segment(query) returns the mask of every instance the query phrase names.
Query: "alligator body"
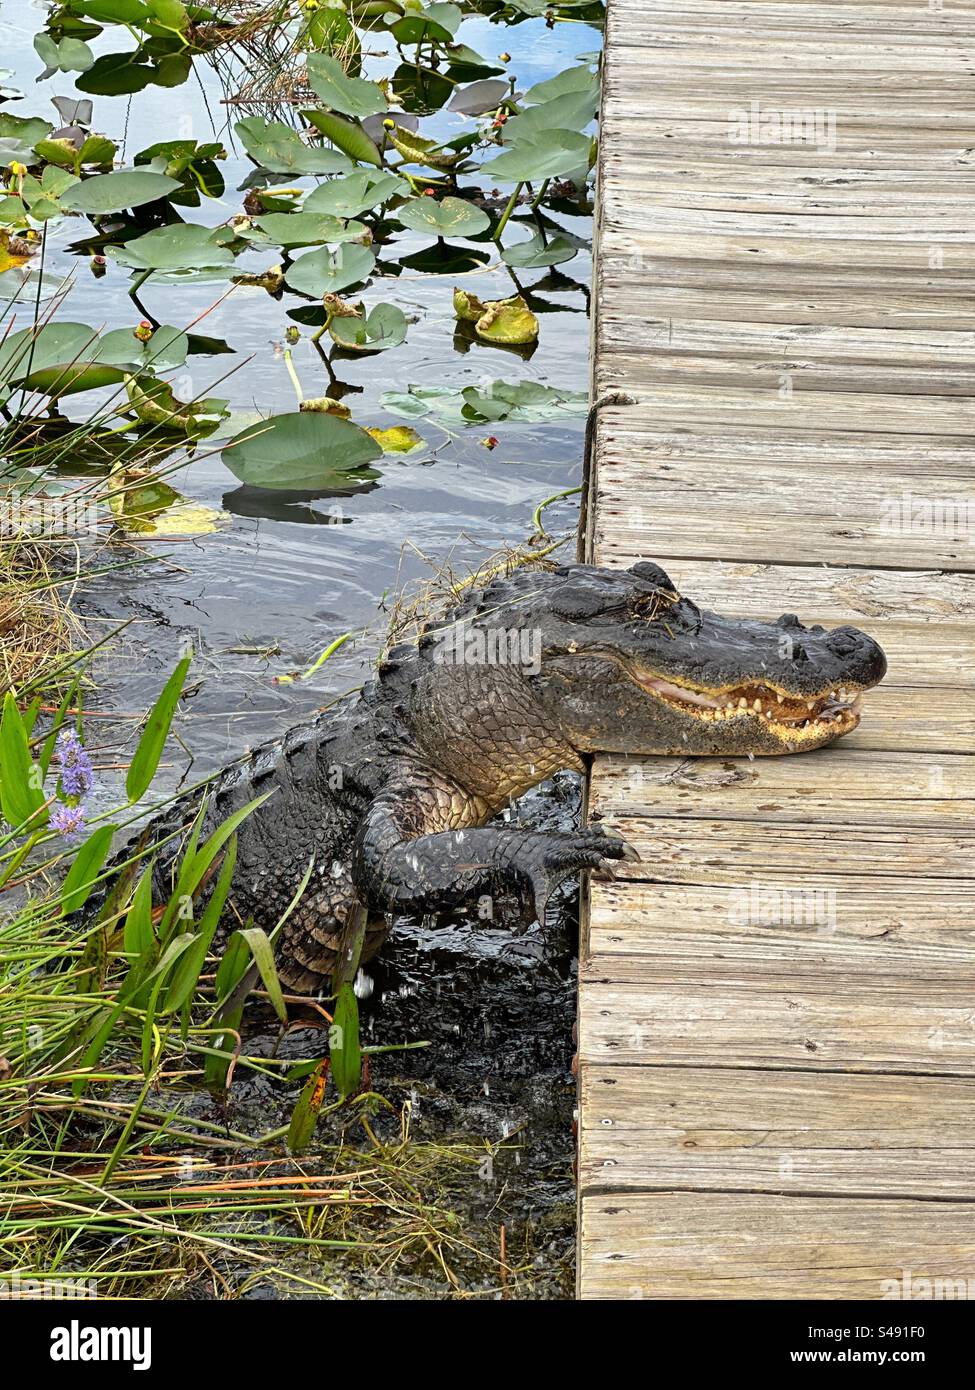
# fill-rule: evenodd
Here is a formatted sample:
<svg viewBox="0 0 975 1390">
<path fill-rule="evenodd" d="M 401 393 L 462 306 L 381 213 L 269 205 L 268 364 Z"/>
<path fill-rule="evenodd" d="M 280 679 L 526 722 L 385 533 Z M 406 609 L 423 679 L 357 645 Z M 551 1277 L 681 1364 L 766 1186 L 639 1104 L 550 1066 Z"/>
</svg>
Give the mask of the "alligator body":
<svg viewBox="0 0 975 1390">
<path fill-rule="evenodd" d="M 575 565 L 547 571 L 525 567 L 474 592 L 443 620 L 428 626 L 418 644 L 394 647 L 359 696 L 225 770 L 208 788 L 205 829 L 217 824 L 258 795 L 271 794 L 241 825 L 230 908 L 237 921 L 254 920 L 269 930 L 280 920 L 312 860 L 311 881 L 279 933 L 276 956 L 285 985 L 303 995 L 327 988 L 343 929 L 356 903 L 367 909 L 364 960 L 380 947 L 391 914 L 436 913 L 517 894 L 528 913 L 543 914 L 548 895 L 559 882 L 584 869 L 605 869 L 634 852 L 600 827 L 548 835 L 488 822 L 514 799 L 561 768 L 582 770 L 593 752 L 677 755 L 774 755 L 818 748 L 857 727 L 860 696 L 883 677 L 886 661 L 877 643 L 855 628 L 804 628 L 793 614 L 768 623 L 724 619 L 680 595 L 660 567 L 645 561 L 626 571 Z M 193 820 L 200 792 L 177 801 L 151 825 L 151 840 L 159 841 Z M 177 836 L 156 860 L 156 890 L 170 892 Z"/>
</svg>

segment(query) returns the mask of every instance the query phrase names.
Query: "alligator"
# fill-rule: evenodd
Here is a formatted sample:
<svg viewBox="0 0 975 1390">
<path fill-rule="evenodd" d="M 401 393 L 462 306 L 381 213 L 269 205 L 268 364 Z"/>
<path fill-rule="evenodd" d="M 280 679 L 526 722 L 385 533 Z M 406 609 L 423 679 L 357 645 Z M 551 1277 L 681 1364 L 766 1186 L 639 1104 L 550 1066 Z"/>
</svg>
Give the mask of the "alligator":
<svg viewBox="0 0 975 1390">
<path fill-rule="evenodd" d="M 886 672 L 885 656 L 875 641 L 854 627 L 804 627 L 793 613 L 769 622 L 723 618 L 683 596 L 660 566 L 645 560 L 624 571 L 579 564 L 549 568 L 523 566 L 470 592 L 451 612 L 427 624 L 417 642 L 393 646 L 361 693 L 227 768 L 205 789 L 204 834 L 262 793 L 271 795 L 241 823 L 231 898 L 224 915 L 271 929 L 283 917 L 310 865 L 312 877 L 275 938 L 279 974 L 288 989 L 302 996 L 326 992 L 352 912 L 365 924 L 361 960 L 378 951 L 396 914 L 439 914 L 475 904 L 481 916 L 511 898 L 522 915 L 544 922 L 546 902 L 556 885 L 586 869 L 607 872 L 636 851 L 602 825 L 543 834 L 492 819 L 525 791 L 562 769 L 584 770 L 592 754 L 711 756 L 776 755 L 817 749 L 850 732 L 859 723 L 861 698 Z M 154 890 L 163 897 L 172 891 L 181 830 L 197 816 L 203 794 L 198 789 L 176 800 L 149 824 L 148 843 L 167 842 L 154 867 Z"/>
</svg>

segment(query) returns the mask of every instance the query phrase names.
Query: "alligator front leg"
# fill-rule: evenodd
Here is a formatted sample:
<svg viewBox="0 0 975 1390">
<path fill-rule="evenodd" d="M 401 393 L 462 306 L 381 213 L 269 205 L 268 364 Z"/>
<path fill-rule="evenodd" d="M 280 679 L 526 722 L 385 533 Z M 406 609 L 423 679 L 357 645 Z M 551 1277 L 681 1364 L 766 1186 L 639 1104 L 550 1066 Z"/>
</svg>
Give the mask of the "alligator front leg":
<svg viewBox="0 0 975 1390">
<path fill-rule="evenodd" d="M 391 784 L 376 798 L 361 825 L 355 845 L 351 874 L 358 894 L 371 910 L 386 912 L 437 913 L 514 891 L 534 911 L 538 921 L 544 923 L 547 901 L 555 887 L 583 869 L 608 869 L 614 861 L 640 858 L 627 843 L 598 826 L 575 832 L 543 833 L 483 825 L 493 809 L 451 782 L 425 772 L 420 783 L 412 778 Z"/>
</svg>

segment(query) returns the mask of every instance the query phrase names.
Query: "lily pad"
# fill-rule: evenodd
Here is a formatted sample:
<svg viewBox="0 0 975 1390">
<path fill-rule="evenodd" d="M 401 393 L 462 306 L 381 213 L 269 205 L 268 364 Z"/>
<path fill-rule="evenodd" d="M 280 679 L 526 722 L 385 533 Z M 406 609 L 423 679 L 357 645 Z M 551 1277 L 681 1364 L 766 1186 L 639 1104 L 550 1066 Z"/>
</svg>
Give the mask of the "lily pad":
<svg viewBox="0 0 975 1390">
<path fill-rule="evenodd" d="M 382 303 L 374 307 L 367 316 L 344 315 L 332 318 L 329 325 L 329 333 L 335 343 L 345 351 L 366 353 L 382 351 L 399 345 L 404 342 L 407 334 L 407 320 L 403 311 L 393 304 Z"/>
<path fill-rule="evenodd" d="M 387 103 L 383 92 L 375 82 L 348 76 L 342 64 L 335 58 L 322 53 L 311 53 L 307 59 L 308 83 L 329 109 L 360 120 L 387 111 Z"/>
<path fill-rule="evenodd" d="M 382 157 L 378 148 L 359 121 L 329 112 L 307 111 L 303 113 L 321 134 L 344 155 L 357 162 L 382 167 Z"/>
<path fill-rule="evenodd" d="M 404 204 L 394 215 L 405 226 L 415 230 L 428 232 L 443 237 L 454 235 L 465 237 L 474 236 L 487 230 L 490 226 L 490 219 L 484 211 L 472 203 L 460 198 L 449 196 L 439 201 L 432 197 L 415 198 Z"/>
<path fill-rule="evenodd" d="M 107 246 L 106 253 L 120 264 L 138 270 L 150 270 L 166 272 L 187 272 L 228 268 L 234 264 L 234 254 L 225 247 L 217 244 L 210 229 L 194 224 L 176 224 L 154 230 L 121 246 Z"/>
<path fill-rule="evenodd" d="M 405 392 L 386 392 L 380 398 L 380 405 L 389 412 L 409 418 L 421 418 L 432 413 L 458 423 L 480 423 L 509 420 L 527 423 L 537 423 L 584 416 L 588 411 L 589 393 L 560 390 L 529 381 L 514 383 L 497 380 L 484 387 L 469 387 L 462 390 L 446 387 L 427 387 L 411 384 Z"/>
<path fill-rule="evenodd" d="M 523 102 L 528 105 L 543 103 L 567 94 L 587 91 L 597 86 L 597 78 L 587 66 L 578 64 L 564 70 L 555 76 L 532 86 L 524 95 Z"/>
<path fill-rule="evenodd" d="M 57 72 L 83 72 L 94 63 L 94 55 L 88 44 L 78 38 L 66 37 L 57 43 L 47 32 L 41 32 L 34 36 L 33 44 L 35 51 L 47 67 L 37 80 L 43 80 Z"/>
<path fill-rule="evenodd" d="M 330 413 L 296 412 L 276 416 L 241 433 L 224 449 L 222 457 L 227 467 L 242 482 L 258 487 L 294 490 L 311 490 L 324 483 L 337 472 L 346 472 L 362 467 L 382 456 L 381 445 L 359 427 Z"/>
<path fill-rule="evenodd" d="M 588 167 L 592 143 L 588 137 L 573 131 L 543 129 L 526 135 L 500 155 L 481 166 L 481 173 L 501 183 L 516 183 L 563 176 Z"/>
<path fill-rule="evenodd" d="M 163 174 L 141 169 L 132 169 L 112 172 L 88 178 L 65 193 L 61 199 L 62 205 L 69 210 L 97 216 L 137 207 L 156 200 L 179 188 L 178 181 Z"/>
<path fill-rule="evenodd" d="M 518 243 L 502 251 L 502 260 L 511 267 L 525 269 L 540 269 L 572 260 L 578 253 L 578 247 L 574 245 L 564 236 L 556 235 L 546 241 L 537 233 L 527 240 Z"/>
<path fill-rule="evenodd" d="M 101 335 L 89 325 L 54 321 L 36 330 L 27 328 L 9 336 L 0 349 L 0 384 L 26 384 L 29 388 L 57 397 L 121 382 L 127 374 L 148 369 L 180 366 L 185 360 L 188 347 L 186 336 L 174 328 L 161 327 L 147 343 L 142 343 L 130 329 L 120 329 Z"/>
<path fill-rule="evenodd" d="M 415 430 L 408 426 L 395 426 L 384 429 L 376 427 L 366 429 L 366 433 L 377 441 L 385 454 L 400 455 L 415 453 L 426 449 L 426 442 Z"/>
<path fill-rule="evenodd" d="M 460 7 L 445 3 L 434 3 L 417 12 L 408 14 L 392 25 L 391 31 L 397 43 L 402 46 L 434 41 L 448 43 L 453 37 L 460 25 L 463 16 Z"/>
<path fill-rule="evenodd" d="M 508 145 L 544 129 L 560 129 L 581 132 L 591 123 L 597 112 L 599 101 L 598 89 L 594 87 L 581 92 L 567 94 L 530 108 L 509 120 L 503 130 L 503 142 Z"/>
<path fill-rule="evenodd" d="M 130 408 L 141 424 L 186 436 L 190 439 L 202 439 L 213 433 L 230 414 L 227 400 L 208 398 L 186 402 L 179 400 L 168 383 L 149 377 L 128 379 L 127 388 Z"/>
<path fill-rule="evenodd" d="M 478 337 L 488 342 L 509 345 L 518 345 L 534 342 L 538 339 L 539 325 L 537 318 L 520 295 L 505 300 L 481 302 L 475 295 L 455 288 L 453 301 L 455 314 L 459 320 L 473 323 Z"/>
<path fill-rule="evenodd" d="M 25 266 L 38 247 L 18 237 L 11 237 L 7 230 L 1 230 L 0 235 L 0 273 Z"/>
<path fill-rule="evenodd" d="M 365 246 L 347 243 L 333 252 L 326 249 L 307 253 L 294 262 L 286 274 L 286 282 L 293 290 L 318 298 L 329 292 L 336 292 L 367 279 L 375 265 L 375 254 Z"/>
<path fill-rule="evenodd" d="M 113 96 L 135 94 L 156 81 L 159 70 L 154 64 L 135 61 L 133 52 L 101 54 L 94 62 L 74 83 L 78 90 L 95 95 Z"/>
<path fill-rule="evenodd" d="M 293 213 L 270 213 L 255 219 L 255 224 L 262 236 L 258 238 L 283 247 L 297 247 L 328 243 L 337 245 L 365 236 L 367 230 L 364 224 L 352 221 L 347 223 L 334 216 L 306 210 Z"/>
<path fill-rule="evenodd" d="M 422 166 L 437 169 L 452 169 L 461 159 L 460 152 L 445 147 L 433 140 L 396 126 L 389 133 L 389 141 L 408 164 L 418 164 Z"/>
<path fill-rule="evenodd" d="M 271 172 L 292 175 L 346 172 L 352 167 L 348 159 L 338 152 L 306 145 L 292 128 L 280 122 L 266 122 L 259 117 L 250 117 L 237 122 L 234 129 L 248 153 L 261 167 Z"/>
<path fill-rule="evenodd" d="M 505 81 L 496 77 L 473 82 L 467 86 L 455 91 L 448 104 L 448 109 L 465 115 L 476 116 L 495 110 L 510 96 L 510 85 Z"/>
<path fill-rule="evenodd" d="M 409 186 L 405 181 L 392 174 L 371 172 L 366 170 L 358 170 L 322 184 L 308 194 L 303 205 L 303 212 L 329 215 L 340 218 L 354 217 L 406 192 Z"/>
</svg>

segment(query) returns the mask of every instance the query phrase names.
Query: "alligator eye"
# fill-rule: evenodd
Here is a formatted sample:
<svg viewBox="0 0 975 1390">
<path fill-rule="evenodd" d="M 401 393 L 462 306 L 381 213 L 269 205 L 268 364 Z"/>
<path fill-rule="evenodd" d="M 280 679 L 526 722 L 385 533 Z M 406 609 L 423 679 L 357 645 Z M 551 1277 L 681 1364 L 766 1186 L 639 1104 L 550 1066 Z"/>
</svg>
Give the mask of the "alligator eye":
<svg viewBox="0 0 975 1390">
<path fill-rule="evenodd" d="M 791 659 L 797 663 L 803 663 L 809 660 L 808 655 L 804 647 L 797 642 L 792 644 L 791 653 Z"/>
</svg>

